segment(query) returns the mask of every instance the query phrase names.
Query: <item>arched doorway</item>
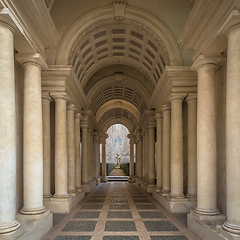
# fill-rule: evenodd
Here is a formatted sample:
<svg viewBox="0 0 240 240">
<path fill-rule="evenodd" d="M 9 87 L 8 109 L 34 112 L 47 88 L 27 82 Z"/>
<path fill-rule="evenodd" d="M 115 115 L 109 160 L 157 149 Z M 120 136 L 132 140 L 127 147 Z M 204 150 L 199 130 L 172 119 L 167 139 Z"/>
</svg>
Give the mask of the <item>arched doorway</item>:
<svg viewBox="0 0 240 240">
<path fill-rule="evenodd" d="M 129 138 L 128 137 L 129 131 L 124 125 L 120 124 L 115 124 L 110 127 L 109 127 L 107 131 L 108 137 L 106 140 L 106 171 L 108 178 L 108 180 L 119 180 L 117 179 L 123 180 L 123 179 L 127 180 L 126 176 L 129 176 L 130 154 Z M 119 159 L 117 162 L 117 158 Z M 125 178 L 122 177 L 125 176 Z"/>
</svg>

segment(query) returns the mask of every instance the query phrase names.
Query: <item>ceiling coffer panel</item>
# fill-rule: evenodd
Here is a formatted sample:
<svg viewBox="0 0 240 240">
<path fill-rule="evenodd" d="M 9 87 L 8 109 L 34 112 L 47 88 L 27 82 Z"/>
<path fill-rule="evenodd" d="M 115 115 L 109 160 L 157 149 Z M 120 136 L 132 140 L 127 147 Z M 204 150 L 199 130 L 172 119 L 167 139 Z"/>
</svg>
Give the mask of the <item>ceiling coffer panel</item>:
<svg viewBox="0 0 240 240">
<path fill-rule="evenodd" d="M 83 84 L 83 88 L 85 87 L 87 79 L 89 79 L 94 73 L 98 66 L 107 61 L 112 60 L 116 62 L 117 59 L 137 65 L 143 69 L 148 75 L 153 86 L 155 86 L 160 78 L 165 65 L 170 65 L 170 58 L 162 41 L 155 35 L 149 33 L 144 26 L 138 25 L 136 23 L 126 24 L 129 22 L 124 21 L 120 24 L 114 20 L 109 21 L 100 24 L 87 32 L 82 34 L 76 41 L 71 51 L 69 59 L 70 62 L 73 66 L 80 84 Z M 104 23 L 106 27 L 103 27 Z"/>
</svg>

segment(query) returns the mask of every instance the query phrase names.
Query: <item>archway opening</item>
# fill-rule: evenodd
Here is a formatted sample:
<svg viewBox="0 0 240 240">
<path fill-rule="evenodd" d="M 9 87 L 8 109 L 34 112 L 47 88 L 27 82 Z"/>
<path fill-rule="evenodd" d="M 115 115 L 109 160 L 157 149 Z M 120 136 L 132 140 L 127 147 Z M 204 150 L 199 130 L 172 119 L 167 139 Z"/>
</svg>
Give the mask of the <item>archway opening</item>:
<svg viewBox="0 0 240 240">
<path fill-rule="evenodd" d="M 106 140 L 106 172 L 107 176 L 129 176 L 130 152 L 130 148 L 128 134 L 129 134 L 129 130 L 124 125 L 120 124 L 113 124 L 107 131 L 108 137 Z"/>
</svg>

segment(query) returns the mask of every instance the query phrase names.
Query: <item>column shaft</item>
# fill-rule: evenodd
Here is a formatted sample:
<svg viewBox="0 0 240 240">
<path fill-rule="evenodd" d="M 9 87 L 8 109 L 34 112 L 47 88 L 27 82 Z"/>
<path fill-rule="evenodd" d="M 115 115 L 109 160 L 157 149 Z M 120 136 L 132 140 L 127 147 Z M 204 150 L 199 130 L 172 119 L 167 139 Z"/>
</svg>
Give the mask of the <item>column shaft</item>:
<svg viewBox="0 0 240 240">
<path fill-rule="evenodd" d="M 50 94 L 44 94 L 42 97 L 42 102 L 43 122 L 43 196 L 44 198 L 48 198 L 52 196 L 51 191 L 50 193 L 51 183 L 51 152 L 50 133 L 50 103 L 53 99 L 48 95 Z"/>
<path fill-rule="evenodd" d="M 231 28 L 228 32 L 228 53 L 227 64 L 227 88 L 226 111 L 226 203 L 227 221 L 223 224 L 223 229 L 232 233 L 240 234 L 240 220 L 239 218 L 240 206 L 239 202 L 240 196 L 239 184 L 240 180 L 240 151 L 239 147 L 240 135 L 240 115 L 239 111 L 240 101 L 240 82 L 239 78 L 240 74 L 239 63 L 240 58 L 239 54 L 240 48 L 240 41 L 239 43 L 240 35 L 240 25 Z"/>
<path fill-rule="evenodd" d="M 0 204 L 0 234 L 11 232 L 16 230 L 21 226 L 16 220 L 15 214 L 16 196 L 16 142 L 15 115 L 15 89 L 14 66 L 14 54 L 13 31 L 11 27 L 0 21 L 0 114 L 0 152 L 0 187 L 1 191 Z"/>
<path fill-rule="evenodd" d="M 159 191 L 162 189 L 162 123 L 163 125 L 162 115 L 161 113 L 157 113 L 156 115 L 157 123 L 157 137 L 156 154 L 156 166 L 157 164 L 156 171 L 157 179 L 156 190 Z"/>
<path fill-rule="evenodd" d="M 148 129 L 148 184 L 151 185 L 155 185 L 155 128 L 151 126 Z"/>
<path fill-rule="evenodd" d="M 24 70 L 24 117 L 23 130 L 24 134 L 23 153 L 23 169 L 24 177 L 23 175 L 24 189 L 24 206 L 20 212 L 23 214 L 38 214 L 47 211 L 43 205 L 43 136 L 42 127 L 43 129 L 42 120 L 42 107 L 41 84 L 41 65 L 31 62 L 26 62 L 23 64 Z"/>
<path fill-rule="evenodd" d="M 75 106 L 72 104 L 67 107 L 67 140 L 68 152 L 67 150 L 68 156 L 68 192 L 70 193 L 74 193 L 76 192 L 75 187 L 75 168 L 76 170 L 75 161 L 75 145 L 74 126 L 74 122 Z"/>
<path fill-rule="evenodd" d="M 102 142 L 102 182 L 106 182 L 106 144 L 105 140 L 103 141 Z"/>
<path fill-rule="evenodd" d="M 198 75 L 197 114 L 197 207 L 195 210 L 196 213 L 207 215 L 215 215 L 219 213 L 219 211 L 217 208 L 217 169 L 216 146 L 216 131 L 215 108 L 215 84 L 214 86 L 215 69 L 216 65 L 211 63 L 204 63 L 197 68 Z"/>
<path fill-rule="evenodd" d="M 130 178 L 133 178 L 134 176 L 134 141 L 130 139 Z"/>
<path fill-rule="evenodd" d="M 171 140 L 170 142 L 171 136 L 171 109 L 169 104 L 165 104 L 167 105 L 163 105 L 162 111 L 163 113 L 163 180 L 162 195 L 168 195 L 170 192 L 170 164 Z"/>
<path fill-rule="evenodd" d="M 88 183 L 88 127 L 82 127 L 82 184 L 87 185 Z"/>
<path fill-rule="evenodd" d="M 75 130 L 75 162 L 76 170 L 75 172 L 76 176 L 75 181 L 76 179 L 76 189 L 77 191 L 81 191 L 81 167 L 80 150 L 80 121 L 81 115 L 82 114 L 79 113 L 75 114 L 74 126 Z"/>
<path fill-rule="evenodd" d="M 148 183 L 148 167 L 149 155 L 148 157 L 149 149 L 148 150 L 149 143 L 148 134 L 146 131 L 145 136 L 146 140 L 145 151 L 145 182 Z"/>
<path fill-rule="evenodd" d="M 67 136 L 66 115 L 66 103 L 67 99 L 66 96 L 62 96 L 60 95 L 55 97 L 55 192 L 54 197 L 57 198 L 65 198 L 69 197 L 68 193 L 67 176 L 68 171 L 67 164 Z"/>
<path fill-rule="evenodd" d="M 186 94 L 182 95 L 178 94 L 180 95 L 173 95 L 170 97 L 171 105 L 171 193 L 170 197 L 173 198 L 184 198 L 183 189 L 183 132 L 182 111 L 182 101 Z"/>
<path fill-rule="evenodd" d="M 197 98 L 196 94 L 189 94 L 186 100 L 188 104 L 188 192 L 187 197 L 191 200 L 196 200 L 197 192 Z"/>
<path fill-rule="evenodd" d="M 138 164 L 138 177 L 142 179 L 143 177 L 143 139 L 142 135 L 139 135 L 139 148 L 138 161 L 139 159 Z"/>
</svg>

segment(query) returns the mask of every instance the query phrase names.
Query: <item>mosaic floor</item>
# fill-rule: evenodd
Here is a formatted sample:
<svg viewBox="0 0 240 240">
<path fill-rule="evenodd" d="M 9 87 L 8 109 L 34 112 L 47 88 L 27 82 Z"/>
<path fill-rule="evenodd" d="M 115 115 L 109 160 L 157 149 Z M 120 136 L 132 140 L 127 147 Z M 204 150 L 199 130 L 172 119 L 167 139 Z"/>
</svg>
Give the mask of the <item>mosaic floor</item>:
<svg viewBox="0 0 240 240">
<path fill-rule="evenodd" d="M 122 182 L 103 183 L 92 192 L 87 194 L 86 198 L 71 211 L 71 213 L 62 218 L 46 236 L 41 240 L 117 240 L 199 240 L 199 238 L 189 231 L 184 224 L 167 211 L 148 194 L 134 184 Z"/>
</svg>

